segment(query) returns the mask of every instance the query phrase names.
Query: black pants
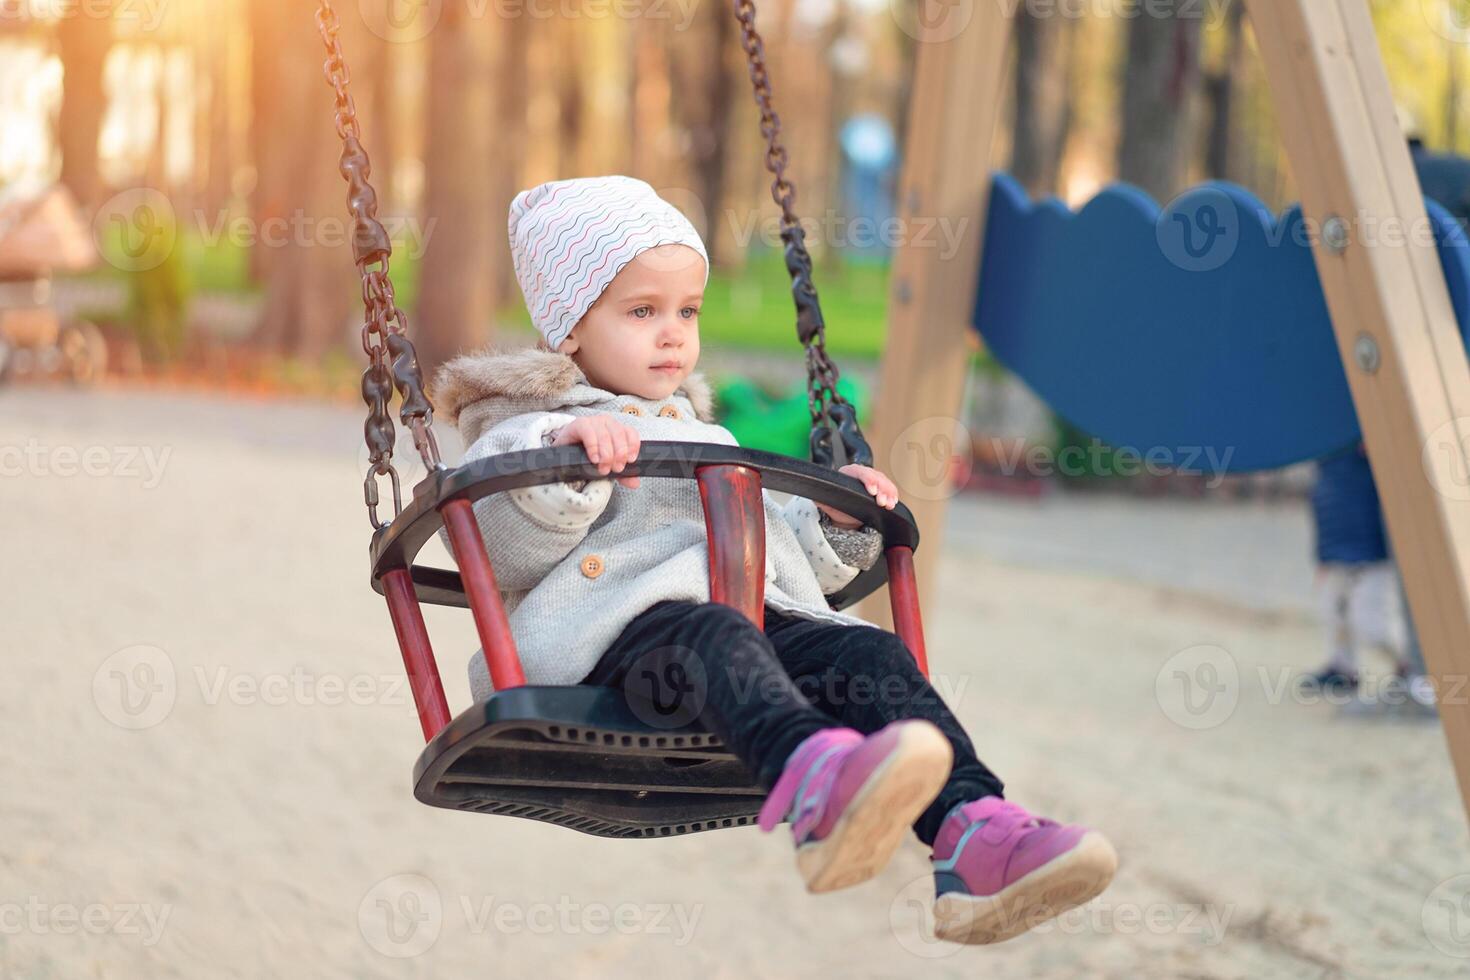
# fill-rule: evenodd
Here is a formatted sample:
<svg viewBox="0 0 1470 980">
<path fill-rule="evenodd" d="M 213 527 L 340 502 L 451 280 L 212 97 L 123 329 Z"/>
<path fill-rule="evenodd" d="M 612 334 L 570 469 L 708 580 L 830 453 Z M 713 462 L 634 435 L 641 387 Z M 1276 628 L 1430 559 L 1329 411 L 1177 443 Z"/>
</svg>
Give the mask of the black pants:
<svg viewBox="0 0 1470 980">
<path fill-rule="evenodd" d="M 764 633 L 734 608 L 720 604 L 665 599 L 634 617 L 582 683 L 621 688 L 635 695 L 652 724 L 679 728 L 698 718 L 748 766 L 761 786 L 773 788 L 788 757 L 800 742 L 818 730 L 840 724 L 868 734 L 897 719 L 926 719 L 937 725 L 953 745 L 954 763 L 948 783 L 913 827 L 920 840 L 931 845 L 946 812 L 957 803 L 1002 793 L 1003 783 L 981 763 L 961 725 L 917 667 L 909 651 L 896 634 L 877 628 L 828 624 L 786 615 L 766 606 Z"/>
</svg>

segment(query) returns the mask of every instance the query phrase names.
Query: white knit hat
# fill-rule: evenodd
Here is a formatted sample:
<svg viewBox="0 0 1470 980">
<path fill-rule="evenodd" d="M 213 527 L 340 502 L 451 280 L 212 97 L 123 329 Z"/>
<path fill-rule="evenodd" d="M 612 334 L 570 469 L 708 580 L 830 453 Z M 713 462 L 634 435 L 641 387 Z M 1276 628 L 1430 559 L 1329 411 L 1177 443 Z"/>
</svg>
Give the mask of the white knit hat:
<svg viewBox="0 0 1470 980">
<path fill-rule="evenodd" d="M 620 175 L 550 181 L 519 193 L 510 206 L 508 228 L 514 268 L 533 322 L 554 350 L 570 333 L 620 271 L 638 254 L 662 244 L 683 244 L 695 250 L 704 259 L 707 285 L 709 272 L 708 255 L 697 231 L 685 216 L 662 198 L 644 181 Z"/>
</svg>

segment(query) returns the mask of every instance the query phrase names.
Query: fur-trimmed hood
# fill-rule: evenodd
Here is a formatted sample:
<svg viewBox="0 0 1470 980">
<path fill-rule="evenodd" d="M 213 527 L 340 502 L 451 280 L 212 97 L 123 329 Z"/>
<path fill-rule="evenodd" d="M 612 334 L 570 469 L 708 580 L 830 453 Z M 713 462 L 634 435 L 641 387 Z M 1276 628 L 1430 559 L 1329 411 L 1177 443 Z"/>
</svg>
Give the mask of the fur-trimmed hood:
<svg viewBox="0 0 1470 980">
<path fill-rule="evenodd" d="M 570 355 L 538 348 L 491 348 L 457 357 L 444 364 L 435 376 L 430 393 L 437 414 L 450 423 L 458 425 L 467 442 L 504 419 L 531 412 L 560 410 L 568 407 L 629 398 L 592 385 Z M 700 371 L 691 372 L 671 397 L 684 397 L 699 421 L 715 425 L 714 400 L 711 387 Z"/>
</svg>

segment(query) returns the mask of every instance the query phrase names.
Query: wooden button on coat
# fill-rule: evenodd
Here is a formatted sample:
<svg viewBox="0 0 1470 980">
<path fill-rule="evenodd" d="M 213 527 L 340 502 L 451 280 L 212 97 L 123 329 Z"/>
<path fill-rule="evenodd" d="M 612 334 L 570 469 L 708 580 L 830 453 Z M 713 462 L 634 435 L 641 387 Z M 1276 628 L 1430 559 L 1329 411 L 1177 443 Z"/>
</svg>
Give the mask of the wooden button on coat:
<svg viewBox="0 0 1470 980">
<path fill-rule="evenodd" d="M 622 411 L 627 414 L 643 417 L 645 414 L 644 410 L 639 406 L 635 404 L 630 403 L 624 405 Z"/>
<path fill-rule="evenodd" d="M 681 414 L 678 408 L 672 405 L 665 405 L 658 410 L 658 415 L 662 417 L 677 419 L 681 419 Z"/>
<path fill-rule="evenodd" d="M 580 567 L 582 572 L 586 577 L 594 579 L 602 574 L 605 569 L 605 564 L 600 556 L 593 554 L 589 554 L 582 559 Z"/>
</svg>

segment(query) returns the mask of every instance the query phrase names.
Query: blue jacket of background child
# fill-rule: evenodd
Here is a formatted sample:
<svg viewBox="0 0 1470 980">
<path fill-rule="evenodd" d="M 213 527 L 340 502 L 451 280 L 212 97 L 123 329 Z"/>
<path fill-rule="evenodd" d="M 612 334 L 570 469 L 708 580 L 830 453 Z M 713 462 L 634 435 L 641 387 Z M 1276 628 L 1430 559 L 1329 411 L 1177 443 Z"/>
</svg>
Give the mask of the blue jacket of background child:
<svg viewBox="0 0 1470 980">
<path fill-rule="evenodd" d="M 1316 528 L 1316 553 L 1318 561 L 1353 564 L 1386 560 L 1389 556 L 1389 546 L 1378 492 L 1364 447 L 1360 444 L 1317 460 L 1318 478 L 1310 496 Z"/>
</svg>

